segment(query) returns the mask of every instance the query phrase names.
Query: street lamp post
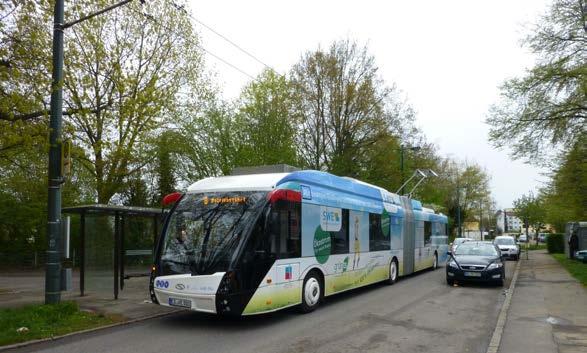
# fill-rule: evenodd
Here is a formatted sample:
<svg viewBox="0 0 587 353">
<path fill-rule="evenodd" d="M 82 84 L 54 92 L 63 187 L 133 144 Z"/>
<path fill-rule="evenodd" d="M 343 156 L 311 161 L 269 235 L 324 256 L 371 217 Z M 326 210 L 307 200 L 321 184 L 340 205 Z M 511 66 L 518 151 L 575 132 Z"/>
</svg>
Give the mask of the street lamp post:
<svg viewBox="0 0 587 353">
<path fill-rule="evenodd" d="M 401 182 L 401 186 L 398 192 L 401 196 L 403 193 L 403 184 L 405 183 L 404 164 L 404 152 L 406 147 L 402 144 L 401 146 L 400 144 L 400 162 Z M 413 151 L 417 151 L 421 149 L 421 147 L 419 146 L 411 146 L 406 148 L 410 149 L 409 150 Z"/>
<path fill-rule="evenodd" d="M 459 175 L 457 170 L 456 190 L 457 194 L 457 234 L 459 238 L 462 237 L 461 217 L 460 200 L 460 194 Z"/>
</svg>

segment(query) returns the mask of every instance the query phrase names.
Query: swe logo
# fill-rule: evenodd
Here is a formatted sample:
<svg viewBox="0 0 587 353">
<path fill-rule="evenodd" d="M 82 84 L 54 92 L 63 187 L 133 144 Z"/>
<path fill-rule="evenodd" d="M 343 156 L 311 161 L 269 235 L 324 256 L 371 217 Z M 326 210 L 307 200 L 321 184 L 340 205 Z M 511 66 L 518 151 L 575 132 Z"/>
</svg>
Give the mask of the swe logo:
<svg viewBox="0 0 587 353">
<path fill-rule="evenodd" d="M 342 218 L 341 220 L 342 209 L 333 207 L 321 206 L 320 226 L 324 231 L 328 232 L 332 231 L 336 232 L 340 230 L 342 225 Z"/>
<path fill-rule="evenodd" d="M 155 285 L 158 288 L 168 288 L 169 286 L 169 282 L 165 280 L 156 280 Z"/>
</svg>

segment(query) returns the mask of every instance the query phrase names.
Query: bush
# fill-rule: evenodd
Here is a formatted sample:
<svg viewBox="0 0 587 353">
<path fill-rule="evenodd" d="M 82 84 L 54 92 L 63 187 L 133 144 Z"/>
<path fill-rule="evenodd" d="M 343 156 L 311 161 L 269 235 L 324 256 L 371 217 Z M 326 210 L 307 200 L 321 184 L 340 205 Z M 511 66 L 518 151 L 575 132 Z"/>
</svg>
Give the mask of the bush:
<svg viewBox="0 0 587 353">
<path fill-rule="evenodd" d="M 564 234 L 560 233 L 552 233 L 554 234 L 549 234 L 547 238 L 547 248 L 549 253 L 564 253 Z"/>
</svg>

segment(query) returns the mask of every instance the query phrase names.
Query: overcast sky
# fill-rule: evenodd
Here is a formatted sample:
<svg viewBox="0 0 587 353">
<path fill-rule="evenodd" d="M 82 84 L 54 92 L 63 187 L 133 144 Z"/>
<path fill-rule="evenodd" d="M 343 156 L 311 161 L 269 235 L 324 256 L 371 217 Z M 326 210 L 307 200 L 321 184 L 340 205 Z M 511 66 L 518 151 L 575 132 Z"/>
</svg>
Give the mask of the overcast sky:
<svg viewBox="0 0 587 353">
<path fill-rule="evenodd" d="M 190 4 L 194 17 L 228 38 L 279 72 L 286 73 L 305 51 L 316 49 L 320 45 L 326 47 L 335 40 L 350 38 L 367 44 L 379 67 L 381 76 L 390 85 L 395 83 L 418 113 L 416 123 L 425 133 L 429 141 L 437 145 L 441 154 L 461 160 L 474 161 L 484 167 L 491 176 L 491 188 L 499 208 L 511 207 L 512 201 L 531 190 L 535 190 L 547 179 L 541 175 L 545 171 L 510 159 L 507 151 L 496 150 L 487 142 L 488 126 L 484 124 L 490 104 L 498 99 L 498 87 L 506 78 L 520 75 L 534 63 L 534 57 L 519 44 L 527 29 L 547 7 L 548 0 L 503 0 L 481 1 L 472 0 L 418 1 L 305 1 L 256 1 L 191 0 Z M 265 68 L 198 23 L 194 23 L 201 36 L 205 48 L 251 75 L 256 76 Z M 209 67 L 217 73 L 217 82 L 222 88 L 226 98 L 235 98 L 250 78 L 209 55 L 207 59 Z"/>
</svg>

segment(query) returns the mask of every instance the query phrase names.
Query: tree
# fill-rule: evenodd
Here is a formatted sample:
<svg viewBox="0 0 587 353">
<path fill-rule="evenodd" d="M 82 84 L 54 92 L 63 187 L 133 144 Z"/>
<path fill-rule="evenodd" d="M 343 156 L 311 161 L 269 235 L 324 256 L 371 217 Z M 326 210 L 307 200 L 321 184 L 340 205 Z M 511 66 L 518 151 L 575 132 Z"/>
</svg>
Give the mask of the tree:
<svg viewBox="0 0 587 353">
<path fill-rule="evenodd" d="M 524 77 L 507 80 L 501 87 L 502 101 L 492 107 L 487 122 L 490 126 L 490 139 L 497 148 L 507 146 L 513 148 L 513 156 L 517 158 L 526 157 L 531 163 L 544 162 L 544 147 L 548 145 L 567 149 L 577 141 L 587 122 L 587 30 L 585 26 L 584 0 L 555 0 L 548 12 L 524 41 L 527 47 L 538 56 L 537 64 Z"/>
<path fill-rule="evenodd" d="M 243 139 L 244 126 L 242 121 L 231 105 L 221 101 L 212 103 L 202 111 L 194 111 L 192 106 L 188 106 L 181 114 L 184 118 L 176 131 L 178 136 L 175 146 L 177 151 L 177 164 L 181 166 L 180 179 L 190 181 L 212 176 L 225 175 L 229 174 L 235 166 L 239 165 L 239 161 L 244 146 Z"/>
<path fill-rule="evenodd" d="M 315 51 L 305 53 L 300 61 L 292 68 L 291 77 L 294 90 L 294 113 L 300 122 L 298 139 L 299 153 L 306 167 L 317 169 L 326 169 L 335 174 L 353 176 L 358 175 L 361 158 L 386 131 L 392 124 L 390 116 L 386 115 L 386 101 L 394 90 L 384 86 L 383 82 L 378 76 L 374 58 L 368 52 L 367 47 L 360 47 L 357 43 L 346 40 L 333 43 L 327 51 L 319 48 Z"/>
<path fill-rule="evenodd" d="M 172 154 L 173 153 L 176 134 L 171 130 L 169 131 L 165 131 L 159 136 L 156 147 L 157 156 L 155 170 L 156 168 L 157 184 L 157 194 L 158 200 L 162 200 L 164 196 L 176 191 L 176 179 L 174 171 L 174 166 Z"/>
<path fill-rule="evenodd" d="M 467 219 L 474 219 L 477 214 L 483 214 L 482 209 L 491 209 L 485 206 L 493 205 L 489 185 L 489 177 L 486 171 L 477 165 L 469 162 L 459 163 L 453 160 L 447 159 L 439 162 L 438 174 L 442 177 L 435 181 L 433 187 L 443 190 L 439 193 L 444 197 L 443 206 L 444 204 L 449 218 L 451 233 L 455 227 L 460 213 L 461 224 Z"/>
<path fill-rule="evenodd" d="M 553 225 L 559 231 L 563 230 L 567 222 L 587 219 L 587 180 L 587 135 L 583 135 L 578 141 L 562 159 L 561 165 L 554 171 L 551 179 L 548 185 L 541 190 L 541 196 L 544 200 L 544 206 L 546 210 L 546 218 L 547 222 Z"/>
<path fill-rule="evenodd" d="M 166 3 L 150 2 L 143 4 L 134 2 L 107 14 L 78 24 L 70 29 L 66 42 L 64 97 L 66 106 L 75 112 L 67 119 L 70 134 L 87 153 L 78 157 L 93 175 L 99 203 L 108 203 L 114 194 L 121 191 L 126 179 L 139 172 L 144 166 L 153 161 L 156 154 L 152 149 L 157 133 L 167 126 L 172 126 L 173 122 L 167 119 L 181 102 L 181 93 L 192 94 L 204 82 L 202 56 L 198 43 L 187 14 Z M 107 1 L 78 1 L 68 9 L 68 18 L 106 6 Z"/>
<path fill-rule="evenodd" d="M 538 235 L 540 228 L 544 226 L 545 218 L 546 214 L 544 206 L 541 199 L 534 196 L 532 192 L 527 195 L 523 195 L 513 203 L 516 216 L 524 222 L 526 230 L 527 231 L 529 226 L 531 226 L 535 229 L 536 237 L 536 241 L 538 244 Z"/>
<path fill-rule="evenodd" d="M 0 0 L 0 160 L 15 151 L 20 152 L 38 143 L 45 143 L 44 139 L 47 134 L 46 121 L 50 80 L 50 32 L 47 25 L 50 3 L 43 1 L 18 1 Z"/>
<path fill-rule="evenodd" d="M 238 103 L 238 113 L 243 129 L 243 147 L 242 154 L 238 160 L 238 164 L 244 166 L 278 164 L 282 163 L 296 165 L 298 161 L 295 145 L 295 120 L 292 116 L 292 95 L 291 86 L 286 77 L 277 74 L 273 71 L 266 69 L 258 78 L 247 85 L 243 90 Z"/>
</svg>

